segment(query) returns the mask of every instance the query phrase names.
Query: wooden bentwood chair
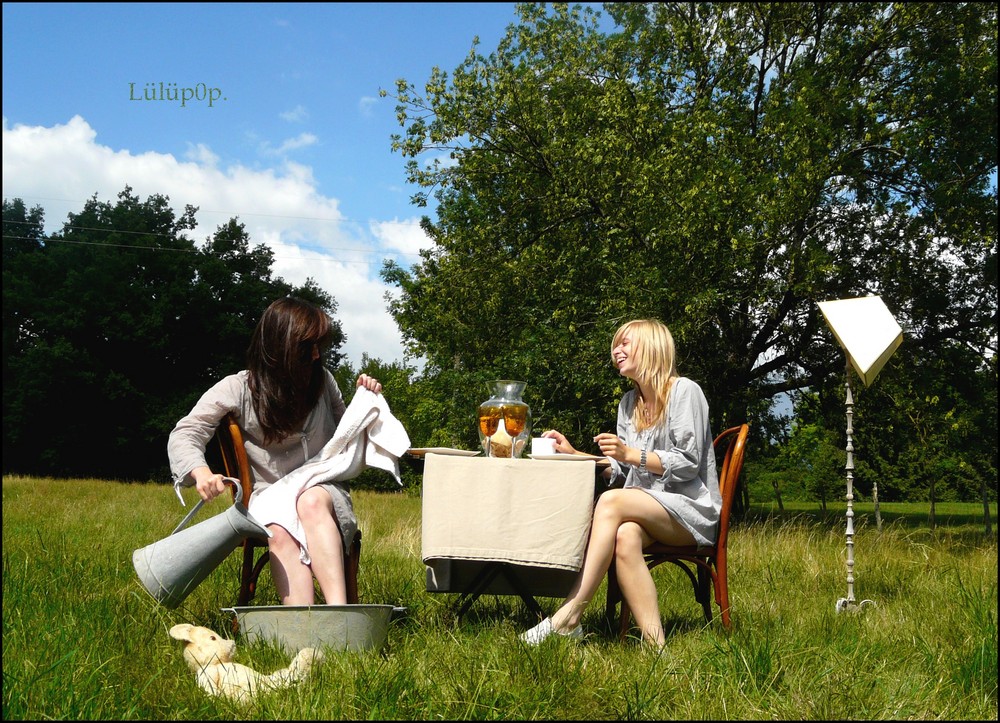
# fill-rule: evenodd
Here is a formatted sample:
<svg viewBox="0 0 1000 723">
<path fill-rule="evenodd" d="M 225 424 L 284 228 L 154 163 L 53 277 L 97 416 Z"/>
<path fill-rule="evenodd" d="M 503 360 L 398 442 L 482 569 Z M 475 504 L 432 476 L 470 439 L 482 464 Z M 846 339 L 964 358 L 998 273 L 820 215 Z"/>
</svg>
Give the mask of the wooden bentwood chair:
<svg viewBox="0 0 1000 723">
<path fill-rule="evenodd" d="M 720 607 L 723 625 L 727 630 L 731 628 L 727 573 L 727 544 L 731 509 L 743 463 L 745 443 L 749 432 L 747 424 L 725 430 L 716 437 L 713 445 L 718 459 L 722 460 L 718 473 L 722 503 L 716 544 L 711 546 L 673 546 L 655 542 L 643 550 L 649 570 L 664 562 L 670 562 L 681 568 L 691 580 L 696 600 L 701 603 L 706 620 L 711 623 L 712 613 L 709 582 L 713 584 L 716 604 Z M 624 640 L 630 625 L 631 613 L 618 585 L 615 564 L 613 560 L 608 572 L 608 583 L 606 617 L 610 625 L 614 625 L 616 606 L 620 603 L 619 637 Z"/>
<path fill-rule="evenodd" d="M 253 475 L 246 453 L 241 430 L 234 415 L 228 413 L 218 426 L 216 434 L 226 475 L 239 479 L 242 488 L 244 504 L 248 503 L 253 486 Z M 237 606 L 247 606 L 255 596 L 258 577 L 269 560 L 269 552 L 266 538 L 251 537 L 243 541 L 243 557 Z M 347 603 L 356 605 L 359 601 L 357 580 L 361 546 L 361 532 L 359 528 L 350 547 L 350 551 L 344 561 Z M 263 549 L 258 558 L 256 552 Z"/>
</svg>

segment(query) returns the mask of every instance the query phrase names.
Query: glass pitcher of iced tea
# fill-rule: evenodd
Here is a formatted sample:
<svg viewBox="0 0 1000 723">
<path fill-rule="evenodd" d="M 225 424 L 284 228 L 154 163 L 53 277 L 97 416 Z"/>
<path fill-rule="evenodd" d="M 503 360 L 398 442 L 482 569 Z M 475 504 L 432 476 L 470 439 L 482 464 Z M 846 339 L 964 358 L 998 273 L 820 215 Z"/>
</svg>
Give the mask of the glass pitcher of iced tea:
<svg viewBox="0 0 1000 723">
<path fill-rule="evenodd" d="M 491 382 L 492 397 L 478 407 L 478 430 L 481 446 L 487 457 L 501 457 L 514 458 L 521 457 L 531 433 L 531 416 L 529 406 L 523 401 L 522 396 L 526 383 L 521 381 L 507 380 L 496 380 Z"/>
</svg>

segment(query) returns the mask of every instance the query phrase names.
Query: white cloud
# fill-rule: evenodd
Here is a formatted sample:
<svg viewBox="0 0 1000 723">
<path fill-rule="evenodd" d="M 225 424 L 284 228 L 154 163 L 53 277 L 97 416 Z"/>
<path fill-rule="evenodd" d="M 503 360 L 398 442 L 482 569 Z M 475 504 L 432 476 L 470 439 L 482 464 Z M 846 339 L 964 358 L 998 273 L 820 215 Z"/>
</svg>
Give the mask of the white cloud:
<svg viewBox="0 0 1000 723">
<path fill-rule="evenodd" d="M 381 240 L 386 249 L 402 254 L 406 254 L 416 256 L 421 249 L 432 247 L 433 243 L 420 226 L 417 217 L 401 221 L 397 219 L 390 221 L 371 221 L 370 230 L 373 236 Z"/>
<path fill-rule="evenodd" d="M 301 105 L 297 105 L 294 109 L 280 113 L 279 117 L 283 120 L 294 123 L 303 121 L 309 118 L 309 114 L 305 107 Z"/>
<path fill-rule="evenodd" d="M 363 96 L 359 102 L 359 110 L 363 116 L 370 117 L 372 114 L 372 109 L 379 99 L 371 96 Z"/>
<path fill-rule="evenodd" d="M 295 137 L 287 139 L 280 144 L 277 148 L 272 148 L 269 142 L 265 141 L 260 144 L 260 148 L 262 155 L 281 157 L 289 152 L 310 146 L 315 144 L 319 141 L 316 135 L 306 132 L 304 132 Z"/>
<path fill-rule="evenodd" d="M 46 211 L 46 232 L 58 231 L 69 212 L 79 212 L 90 197 L 113 202 L 127 184 L 140 199 L 156 193 L 167 196 L 178 214 L 188 204 L 198 207 L 199 226 L 192 235 L 199 244 L 233 216 L 245 224 L 252 243 L 267 243 L 275 252 L 274 273 L 297 285 L 311 277 L 338 301 L 337 315 L 348 337 L 344 350 L 352 364 L 358 365 L 363 351 L 386 362 L 402 359 L 402 345 L 395 323 L 386 311 L 385 294 L 389 290 L 378 277 L 383 252 L 375 242 L 386 242 L 388 253 L 414 247 L 413 222 L 373 222 L 371 238 L 359 238 L 347 229 L 337 199 L 319 194 L 310 167 L 281 161 L 274 168 L 254 169 L 239 165 L 218 168 L 218 158 L 205 144 L 191 145 L 183 161 L 164 153 L 115 150 L 96 142 L 96 132 L 81 116 L 74 116 L 67 124 L 50 127 L 3 124 L 3 198 L 21 198 L 29 208 L 38 205 Z"/>
<path fill-rule="evenodd" d="M 193 144 L 188 143 L 189 148 L 184 157 L 188 160 L 208 167 L 215 167 L 220 158 L 203 143 Z"/>
</svg>

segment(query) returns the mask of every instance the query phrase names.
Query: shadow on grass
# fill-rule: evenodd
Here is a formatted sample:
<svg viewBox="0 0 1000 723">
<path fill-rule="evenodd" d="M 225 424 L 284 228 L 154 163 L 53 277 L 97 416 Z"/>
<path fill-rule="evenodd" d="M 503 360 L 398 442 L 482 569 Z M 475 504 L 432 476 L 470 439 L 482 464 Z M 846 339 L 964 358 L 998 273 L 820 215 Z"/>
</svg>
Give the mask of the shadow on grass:
<svg viewBox="0 0 1000 723">
<path fill-rule="evenodd" d="M 665 637 L 668 641 L 674 638 L 705 631 L 707 624 L 700 607 L 695 603 L 689 613 L 672 612 L 661 610 L 662 621 Z M 605 640 L 612 642 L 620 642 L 631 645 L 641 645 L 641 640 L 640 630 L 636 627 L 634 619 L 630 621 L 625 640 L 620 639 L 620 617 L 616 608 L 616 615 L 610 620 L 601 614 L 594 628 Z M 721 628 L 721 619 L 713 621 Z M 713 612 L 718 613 L 717 607 Z"/>
</svg>

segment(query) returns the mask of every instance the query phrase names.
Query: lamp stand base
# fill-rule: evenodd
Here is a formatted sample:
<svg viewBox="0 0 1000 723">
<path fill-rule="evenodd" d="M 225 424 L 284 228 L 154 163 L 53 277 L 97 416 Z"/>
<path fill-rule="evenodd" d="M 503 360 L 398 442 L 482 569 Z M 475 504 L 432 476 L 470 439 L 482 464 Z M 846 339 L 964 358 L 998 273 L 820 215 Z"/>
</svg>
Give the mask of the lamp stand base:
<svg viewBox="0 0 1000 723">
<path fill-rule="evenodd" d="M 875 606 L 875 602 L 868 599 L 864 600 L 859 603 L 845 598 L 841 598 L 836 601 L 835 607 L 837 614 L 845 612 L 856 613 L 860 612 L 866 605 L 870 605 Z"/>
</svg>

